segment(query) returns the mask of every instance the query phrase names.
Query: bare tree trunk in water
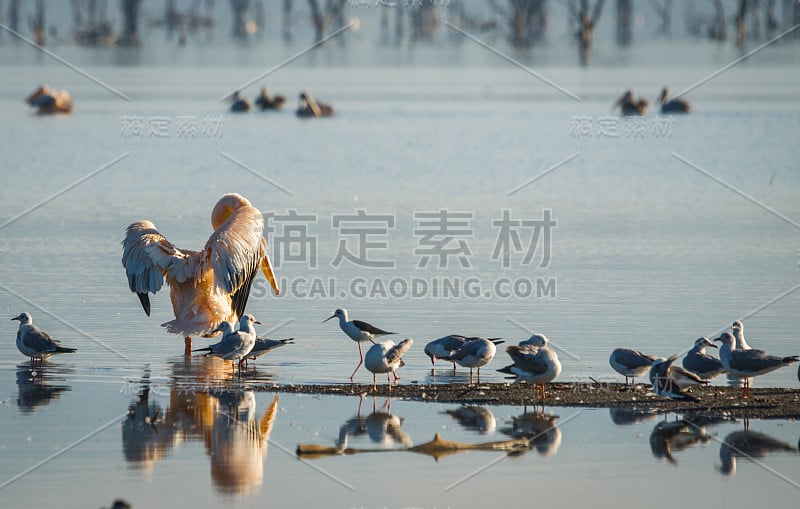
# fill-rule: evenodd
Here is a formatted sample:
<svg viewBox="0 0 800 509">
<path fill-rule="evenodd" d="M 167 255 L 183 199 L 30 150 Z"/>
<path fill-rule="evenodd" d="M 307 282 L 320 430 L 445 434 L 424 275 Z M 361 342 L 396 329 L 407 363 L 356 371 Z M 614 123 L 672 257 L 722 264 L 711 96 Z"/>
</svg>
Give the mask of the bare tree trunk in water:
<svg viewBox="0 0 800 509">
<path fill-rule="evenodd" d="M 283 40 L 286 42 L 291 42 L 292 38 L 292 0 L 283 0 Z"/>
<path fill-rule="evenodd" d="M 118 42 L 119 46 L 138 46 L 140 43 L 138 37 L 138 30 L 140 6 L 141 0 L 121 0 L 121 7 L 123 18 L 123 32 L 122 36 Z"/>
<path fill-rule="evenodd" d="M 632 6 L 632 0 L 617 0 L 616 4 L 617 10 L 617 43 L 621 46 L 626 46 L 630 45 L 632 37 L 632 25 L 633 19 Z"/>
</svg>

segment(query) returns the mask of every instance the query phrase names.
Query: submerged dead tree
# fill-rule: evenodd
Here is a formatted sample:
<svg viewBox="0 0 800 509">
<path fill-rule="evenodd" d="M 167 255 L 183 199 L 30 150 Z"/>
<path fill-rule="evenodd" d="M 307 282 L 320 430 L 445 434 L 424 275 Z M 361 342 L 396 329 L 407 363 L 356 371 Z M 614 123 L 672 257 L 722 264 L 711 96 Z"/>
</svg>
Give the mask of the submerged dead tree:
<svg viewBox="0 0 800 509">
<path fill-rule="evenodd" d="M 581 0 L 579 8 L 574 0 L 569 3 L 570 11 L 573 19 L 577 26 L 575 35 L 578 41 L 580 62 L 582 66 L 588 65 L 588 54 L 593 42 L 594 30 L 599 19 L 604 5 L 604 0 L 596 0 L 593 7 L 590 6 L 590 0 Z"/>
<path fill-rule="evenodd" d="M 632 8 L 633 10 L 633 0 L 617 0 L 616 5 L 617 20 L 616 33 L 616 37 L 617 43 L 621 46 L 626 46 L 630 45 L 632 39 L 633 17 Z"/>
<path fill-rule="evenodd" d="M 495 1 L 491 2 L 494 12 L 502 19 L 506 19 L 510 32 L 508 36 L 509 44 L 517 48 L 529 48 L 544 38 L 548 23 L 547 0 L 509 0 L 507 7 L 503 7 Z"/>
<path fill-rule="evenodd" d="M 121 10 L 123 18 L 123 26 L 122 35 L 116 43 L 121 46 L 139 46 L 140 42 L 138 37 L 138 33 L 140 9 L 141 0 L 121 0 Z"/>
<path fill-rule="evenodd" d="M 672 6 L 672 0 L 663 0 L 663 2 L 658 0 L 650 0 L 651 5 L 661 21 L 657 34 L 659 36 L 671 37 Z M 692 5 L 691 2 L 688 7 L 690 13 Z"/>
<path fill-rule="evenodd" d="M 43 0 L 36 0 L 34 15 L 29 18 L 30 29 L 34 36 L 34 40 L 38 46 L 45 46 L 45 17 L 44 4 Z"/>
<path fill-rule="evenodd" d="M 309 5 L 311 12 L 311 20 L 315 30 L 315 40 L 319 41 L 323 38 L 328 27 L 334 21 L 338 24 L 337 28 L 344 26 L 344 17 L 343 10 L 346 4 L 346 0 L 328 0 L 324 9 L 321 9 L 318 0 L 308 0 Z M 345 40 L 342 36 L 337 38 L 340 44 Z"/>
</svg>

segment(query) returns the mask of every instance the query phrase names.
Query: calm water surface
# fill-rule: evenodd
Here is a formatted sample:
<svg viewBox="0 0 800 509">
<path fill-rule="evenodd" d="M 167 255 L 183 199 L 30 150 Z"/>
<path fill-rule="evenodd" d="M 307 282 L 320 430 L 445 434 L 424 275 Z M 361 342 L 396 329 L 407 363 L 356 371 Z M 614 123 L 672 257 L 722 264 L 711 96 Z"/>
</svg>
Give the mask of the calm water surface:
<svg viewBox="0 0 800 509">
<path fill-rule="evenodd" d="M 424 443 L 439 431 L 448 439 L 471 443 L 502 440 L 521 407 L 489 407 L 494 423 L 482 432 L 464 428 L 447 413 L 460 407 L 392 401 L 391 412 L 367 399 L 358 418 L 359 399 L 283 395 L 272 412 L 273 394 L 261 391 L 266 383 L 343 383 L 357 362 L 356 348 L 327 317 L 337 308 L 415 341 L 400 382 L 430 382 L 430 365 L 422 350 L 425 341 L 450 333 L 491 335 L 517 342 L 536 330 L 562 347 L 563 380 L 617 379 L 606 362 L 611 349 L 625 344 L 665 356 L 688 348 L 696 337 L 714 334 L 742 315 L 751 344 L 777 354 L 798 354 L 798 291 L 773 300 L 800 285 L 798 228 L 800 206 L 798 70 L 792 59 L 737 67 L 689 94 L 696 111 L 669 124 L 669 135 L 650 131 L 658 115 L 649 115 L 644 136 L 627 135 L 622 120 L 616 139 L 596 134 L 617 95 L 630 86 L 652 99 L 666 81 L 677 91 L 716 70 L 713 54 L 699 64 L 685 69 L 548 69 L 546 75 L 582 98 L 578 103 L 514 68 L 286 68 L 269 79 L 271 88 L 293 98 L 302 87 L 333 103 L 341 114 L 325 121 L 300 122 L 291 112 L 230 116 L 218 98 L 263 69 L 257 64 L 206 69 L 90 66 L 90 70 L 131 97 L 127 103 L 65 69 L 44 64 L 7 66 L 0 88 L 3 199 L 0 203 L 1 224 L 125 153 L 128 157 L 0 229 L 0 307 L 9 317 L 30 310 L 36 323 L 80 353 L 56 359 L 33 376 L 13 344 L 17 324 L 7 321 L 0 356 L 0 483 L 74 444 L 49 463 L 1 489 L 4 503 L 20 507 L 35 494 L 44 506 L 97 507 L 120 495 L 143 507 L 159 504 L 210 506 L 223 502 L 239 506 L 462 507 L 499 501 L 512 508 L 537 502 L 573 505 L 590 497 L 601 507 L 617 505 L 621 496 L 660 506 L 686 502 L 701 504 L 796 506 L 800 466 L 796 448 L 800 432 L 794 422 L 752 421 L 749 429 L 780 441 L 786 451 L 758 457 L 769 468 L 738 458 L 735 470 L 720 441 L 744 429 L 742 421 L 708 425 L 710 437 L 684 432 L 668 460 L 651 435 L 663 417 L 637 417 L 631 425 L 617 426 L 606 410 L 557 409 L 557 426 L 532 451 L 500 461 L 501 453 L 473 451 L 439 459 L 406 452 L 327 457 L 304 463 L 294 458 L 296 444 L 336 445 L 344 428 L 350 447 L 371 449 Z M 272 337 L 294 337 L 296 342 L 261 359 L 244 380 L 230 379 L 219 364 L 181 358 L 182 339 L 167 335 L 158 325 L 172 318 L 167 293 L 154 296 L 152 317 L 146 317 L 125 284 L 119 241 L 127 224 L 148 217 L 176 246 L 197 249 L 210 235 L 209 210 L 221 193 L 239 191 L 265 212 L 309 214 L 308 233 L 316 242 L 316 260 L 283 261 L 276 269 L 286 295 L 274 298 L 258 286 L 248 305 Z M 370 257 L 395 263 L 387 270 L 333 262 L 344 237 L 332 224 L 333 215 L 352 213 L 391 214 L 394 222 Z M 436 258 L 420 269 L 418 212 L 467 212 L 470 233 L 456 237 L 468 245 L 467 268 L 454 256 L 441 269 Z M 516 219 L 537 220 L 549 209 L 555 221 L 547 264 L 541 242 L 529 265 L 522 262 L 533 230 L 521 231 L 522 250 L 511 253 L 509 268 L 492 257 L 504 208 Z M 455 295 L 383 296 L 374 282 L 432 280 L 478 280 L 479 296 Z M 70 117 L 38 118 L 20 100 L 42 81 L 72 91 L 77 109 Z M 218 136 L 177 136 L 178 117 L 222 119 Z M 168 119 L 168 137 L 130 136 L 123 123 L 133 117 Z M 499 297 L 494 291 L 499 280 L 552 283 L 542 295 Z M 754 386 L 798 387 L 797 369 L 784 369 L 757 379 Z M 503 380 L 494 370 L 507 361 L 502 353 L 482 374 L 485 381 Z M 221 156 L 221 151 L 291 192 L 286 193 Z M 577 157 L 511 195 L 507 193 L 576 153 Z M 443 364 L 435 380 L 466 382 L 463 369 L 453 378 Z M 447 491 L 443 490 L 494 461 L 492 467 Z M 577 122 L 590 122 L 592 137 L 573 130 Z M 309 296 L 315 278 L 325 283 Z"/>
</svg>

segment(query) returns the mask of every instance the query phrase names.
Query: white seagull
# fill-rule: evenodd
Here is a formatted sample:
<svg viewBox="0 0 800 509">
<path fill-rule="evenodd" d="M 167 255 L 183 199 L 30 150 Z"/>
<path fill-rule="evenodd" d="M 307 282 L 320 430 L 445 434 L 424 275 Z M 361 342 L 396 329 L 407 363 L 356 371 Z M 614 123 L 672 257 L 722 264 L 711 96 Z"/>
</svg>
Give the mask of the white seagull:
<svg viewBox="0 0 800 509">
<path fill-rule="evenodd" d="M 464 345 L 451 355 L 443 359 L 459 364 L 460 366 L 470 368 L 470 384 L 472 384 L 472 376 L 473 368 L 477 368 L 477 381 L 480 385 L 480 368 L 490 362 L 494 357 L 496 353 L 496 348 L 495 343 L 488 339 L 484 338 L 465 342 Z"/>
<path fill-rule="evenodd" d="M 376 378 L 377 373 L 387 373 L 387 382 L 389 393 L 392 389 L 389 373 L 393 374 L 395 382 L 400 378 L 396 373 L 396 369 L 404 365 L 401 357 L 409 350 L 413 343 L 413 339 L 405 339 L 396 345 L 392 340 L 382 341 L 373 345 L 365 355 L 364 362 L 366 369 L 373 373 L 373 391 L 377 391 Z"/>
<path fill-rule="evenodd" d="M 219 323 L 226 321 L 235 322 L 244 314 L 252 283 L 260 267 L 277 295 L 279 291 L 268 255 L 267 243 L 263 236 L 264 221 L 260 211 L 239 194 L 231 193 L 222 196 L 212 211 L 211 220 L 214 231 L 201 251 L 182 250 L 173 245 L 158 231 L 153 223 L 146 220 L 133 223 L 127 229 L 123 244 L 122 264 L 125 268 L 130 290 L 137 294 L 146 314 L 150 315 L 149 293 L 158 293 L 166 279 L 176 319 L 162 324 L 169 332 L 184 335 L 187 353 L 191 353 L 191 336 L 211 337 Z"/>
<path fill-rule="evenodd" d="M 517 376 L 517 381 L 521 380 L 534 384 L 534 397 L 538 397 L 538 390 L 541 389 L 541 399 L 546 399 L 545 384 L 551 382 L 557 378 L 561 372 L 561 365 L 556 353 L 547 346 L 548 342 L 547 337 L 536 335 L 530 338 L 525 346 L 510 346 L 505 349 L 514 363 L 497 371 Z"/>
<path fill-rule="evenodd" d="M 753 349 L 742 350 L 734 349 L 736 340 L 731 333 L 726 332 L 713 341 L 721 343 L 720 349 L 720 360 L 729 374 L 745 379 L 744 390 L 744 398 L 749 396 L 750 383 L 749 378 L 765 374 L 800 360 L 799 356 L 789 356 L 783 357 L 768 355 L 764 351 Z"/>
<path fill-rule="evenodd" d="M 16 339 L 16 345 L 19 351 L 24 355 L 31 358 L 31 364 L 37 359 L 42 362 L 54 354 L 67 353 L 74 353 L 78 349 L 72 348 L 62 347 L 59 341 L 54 339 L 46 333 L 33 324 L 31 314 L 24 312 L 10 319 L 20 321 Z"/>
<path fill-rule="evenodd" d="M 207 355 L 220 357 L 224 360 L 230 360 L 238 363 L 240 367 L 244 360 L 254 347 L 256 339 L 256 335 L 254 324 L 260 324 L 252 314 L 245 314 L 242 317 L 239 329 L 234 331 L 231 322 L 226 321 L 222 322 L 216 331 L 223 333 L 222 339 L 217 343 L 206 348 L 194 350 L 196 352 L 205 351 L 209 352 Z"/>
<path fill-rule="evenodd" d="M 693 348 L 687 353 L 682 362 L 683 368 L 697 375 L 703 379 L 708 380 L 712 379 L 721 374 L 725 373 L 725 369 L 720 360 L 712 356 L 705 353 L 706 347 L 717 348 L 717 346 L 706 337 L 701 337 L 696 340 Z"/>
<path fill-rule="evenodd" d="M 666 359 L 658 358 L 654 361 L 649 371 L 649 379 L 652 385 L 653 392 L 657 395 L 679 401 L 689 401 L 696 402 L 700 400 L 686 392 L 681 385 L 671 373 L 674 368 L 672 364 L 678 357 L 676 354 Z"/>
<path fill-rule="evenodd" d="M 436 359 L 446 360 L 463 346 L 466 342 L 481 339 L 481 337 L 468 337 L 461 335 L 453 334 L 432 341 L 426 344 L 424 351 L 430 358 L 433 366 Z M 487 338 L 496 345 L 500 344 L 504 342 L 499 338 Z M 456 363 L 452 361 L 454 373 L 455 375 Z"/>
<path fill-rule="evenodd" d="M 360 361 L 351 375 L 350 380 L 352 381 L 356 373 L 364 361 L 364 357 L 360 342 L 369 341 L 375 343 L 374 338 L 386 335 L 396 334 L 393 332 L 388 332 L 380 329 L 368 323 L 358 320 L 349 321 L 347 310 L 340 308 L 335 310 L 334 314 L 322 322 L 322 324 L 334 318 L 338 318 L 340 327 L 347 335 L 351 339 L 357 343 L 360 357 Z"/>
<path fill-rule="evenodd" d="M 628 378 L 631 378 L 631 384 L 635 386 L 635 378 L 644 376 L 649 371 L 652 364 L 657 358 L 657 357 L 643 353 L 639 351 L 626 348 L 618 348 L 613 350 L 609 359 L 611 367 L 626 378 L 626 385 L 628 382 Z"/>
<path fill-rule="evenodd" d="M 732 323 L 731 329 L 735 338 L 735 350 L 747 350 L 751 349 L 751 348 L 745 339 L 743 331 L 743 323 L 739 320 L 737 320 Z"/>
</svg>

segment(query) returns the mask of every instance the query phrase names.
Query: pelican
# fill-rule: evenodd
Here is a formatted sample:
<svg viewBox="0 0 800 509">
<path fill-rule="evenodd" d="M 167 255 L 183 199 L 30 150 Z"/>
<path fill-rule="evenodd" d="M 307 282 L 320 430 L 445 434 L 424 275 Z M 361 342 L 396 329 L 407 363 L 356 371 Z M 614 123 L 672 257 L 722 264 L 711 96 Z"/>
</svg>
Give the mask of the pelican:
<svg viewBox="0 0 800 509">
<path fill-rule="evenodd" d="M 623 116 L 645 116 L 648 104 L 647 99 L 641 98 L 638 101 L 634 99 L 632 90 L 628 90 L 613 104 L 613 108 L 620 107 Z"/>
<path fill-rule="evenodd" d="M 683 99 L 669 99 L 669 87 L 664 86 L 657 102 L 661 104 L 661 113 L 687 113 L 691 111 L 690 103 Z"/>
<path fill-rule="evenodd" d="M 333 107 L 325 103 L 315 101 L 310 95 L 304 91 L 300 93 L 299 100 L 299 105 L 295 115 L 302 117 L 324 117 L 331 116 L 335 113 Z"/>
<path fill-rule="evenodd" d="M 27 104 L 38 107 L 37 114 L 70 113 L 73 108 L 72 99 L 68 92 L 63 90 L 61 91 L 51 89 L 46 85 L 41 85 L 29 96 L 26 99 Z"/>
<path fill-rule="evenodd" d="M 169 287 L 175 320 L 161 324 L 171 333 L 185 336 L 186 353 L 191 354 L 191 336 L 211 337 L 219 324 L 224 321 L 236 322 L 244 313 L 251 287 L 259 267 L 277 295 L 279 291 L 268 255 L 267 243 L 263 236 L 263 215 L 248 200 L 236 193 L 222 195 L 212 211 L 211 220 L 214 231 L 201 251 L 182 250 L 170 243 L 156 228 L 152 222 L 145 220 L 128 225 L 123 243 L 122 264 L 125 268 L 130 290 L 136 293 L 145 312 L 149 317 L 151 309 L 149 294 L 159 292 L 165 281 Z"/>
<path fill-rule="evenodd" d="M 16 346 L 21 353 L 31 359 L 32 365 L 35 359 L 39 359 L 42 362 L 54 354 L 67 353 L 75 353 L 77 350 L 73 348 L 62 347 L 59 341 L 54 339 L 33 324 L 31 314 L 24 312 L 10 319 L 20 321 L 16 339 Z"/>
<path fill-rule="evenodd" d="M 275 95 L 274 97 L 270 97 L 268 87 L 264 86 L 255 101 L 255 105 L 259 107 L 262 110 L 277 110 L 282 108 L 285 101 L 285 97 L 281 95 Z"/>
<path fill-rule="evenodd" d="M 387 373 L 387 379 L 388 391 L 391 392 L 391 382 L 389 373 L 393 374 L 395 382 L 400 378 L 396 373 L 396 369 L 403 366 L 402 356 L 409 350 L 413 343 L 413 339 L 406 339 L 395 345 L 392 340 L 387 340 L 374 344 L 368 351 L 364 357 L 364 364 L 367 370 L 373 373 L 373 391 L 377 391 L 376 378 L 376 373 Z"/>
<path fill-rule="evenodd" d="M 244 98 L 240 95 L 239 91 L 236 91 L 231 97 L 231 103 L 230 111 L 238 113 L 241 112 L 249 112 L 252 108 L 252 104 L 248 99 Z"/>
</svg>

